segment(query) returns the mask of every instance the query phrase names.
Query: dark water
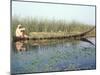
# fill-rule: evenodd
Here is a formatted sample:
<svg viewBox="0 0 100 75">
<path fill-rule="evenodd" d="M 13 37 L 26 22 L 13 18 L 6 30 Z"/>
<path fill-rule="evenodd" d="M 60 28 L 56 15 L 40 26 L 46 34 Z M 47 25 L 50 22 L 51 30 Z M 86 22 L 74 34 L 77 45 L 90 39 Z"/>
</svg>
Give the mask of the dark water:
<svg viewBox="0 0 100 75">
<path fill-rule="evenodd" d="M 57 71 L 63 71 L 76 70 L 80 70 L 95 69 L 96 67 L 96 60 L 95 53 L 96 55 L 95 45 L 93 45 L 87 42 L 82 41 L 78 40 L 70 40 L 66 41 L 61 40 L 61 41 L 56 40 L 56 41 L 52 43 L 53 42 L 45 43 L 34 43 L 34 41 L 21 41 L 14 43 L 12 43 L 11 58 L 11 72 L 14 73 L 29 73 L 40 72 Z M 95 44 L 95 38 L 89 38 L 89 40 L 93 42 Z"/>
</svg>

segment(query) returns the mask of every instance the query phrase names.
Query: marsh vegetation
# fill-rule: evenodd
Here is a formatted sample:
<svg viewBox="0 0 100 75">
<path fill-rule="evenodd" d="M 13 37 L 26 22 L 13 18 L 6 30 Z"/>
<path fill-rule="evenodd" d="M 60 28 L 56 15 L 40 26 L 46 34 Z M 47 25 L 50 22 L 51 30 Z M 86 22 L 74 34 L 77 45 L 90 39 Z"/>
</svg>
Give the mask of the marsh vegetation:
<svg viewBox="0 0 100 75">
<path fill-rule="evenodd" d="M 67 22 L 64 20 L 59 20 L 51 19 L 53 20 L 47 19 L 41 19 L 34 17 L 27 17 L 21 18 L 17 16 L 13 16 L 12 19 L 12 23 L 11 27 L 12 31 L 11 31 L 13 36 L 15 35 L 15 31 L 18 24 L 22 24 L 26 29 L 26 31 L 29 36 L 40 37 L 44 37 L 45 35 L 50 36 L 60 36 L 72 34 L 76 34 L 79 33 L 84 32 L 94 27 L 94 25 L 90 25 L 78 22 L 77 21 Z M 95 36 L 95 28 L 93 31 L 88 34 L 88 35 L 93 36 Z"/>
</svg>

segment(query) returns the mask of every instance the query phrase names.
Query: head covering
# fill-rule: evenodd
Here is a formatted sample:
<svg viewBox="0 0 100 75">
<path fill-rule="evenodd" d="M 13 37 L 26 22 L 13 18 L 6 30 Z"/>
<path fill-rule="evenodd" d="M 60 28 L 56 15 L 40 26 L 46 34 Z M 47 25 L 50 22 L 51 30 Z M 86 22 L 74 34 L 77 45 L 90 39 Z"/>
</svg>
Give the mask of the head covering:
<svg viewBox="0 0 100 75">
<path fill-rule="evenodd" d="M 21 28 L 22 31 L 26 30 L 24 29 L 26 28 Z"/>
<path fill-rule="evenodd" d="M 20 24 L 17 26 L 19 28 L 23 26 Z"/>
</svg>

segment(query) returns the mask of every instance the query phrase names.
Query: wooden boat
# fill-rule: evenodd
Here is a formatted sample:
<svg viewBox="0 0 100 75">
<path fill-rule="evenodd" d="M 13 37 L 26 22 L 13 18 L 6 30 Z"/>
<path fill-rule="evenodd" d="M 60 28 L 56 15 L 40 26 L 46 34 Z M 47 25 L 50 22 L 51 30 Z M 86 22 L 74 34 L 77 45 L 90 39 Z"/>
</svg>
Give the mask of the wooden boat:
<svg viewBox="0 0 100 75">
<path fill-rule="evenodd" d="M 58 36 L 54 37 L 55 36 L 49 37 L 42 37 L 38 38 L 34 37 L 26 37 L 28 38 L 22 37 L 24 38 L 19 37 L 15 37 L 14 35 L 13 40 L 14 41 L 27 40 L 43 40 L 47 39 L 45 40 L 58 39 L 81 39 L 86 37 L 86 34 L 90 32 L 94 29 L 96 28 L 94 27 L 89 30 L 88 31 L 77 34 L 74 34 L 62 36 Z"/>
</svg>

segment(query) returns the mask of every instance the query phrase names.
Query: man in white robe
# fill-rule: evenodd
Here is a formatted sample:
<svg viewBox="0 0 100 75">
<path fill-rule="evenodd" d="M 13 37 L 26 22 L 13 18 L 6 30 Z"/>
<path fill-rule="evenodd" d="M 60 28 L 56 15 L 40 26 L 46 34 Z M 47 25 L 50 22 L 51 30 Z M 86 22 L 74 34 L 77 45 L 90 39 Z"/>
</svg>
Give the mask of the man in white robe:
<svg viewBox="0 0 100 75">
<path fill-rule="evenodd" d="M 25 34 L 25 28 L 21 26 L 23 25 L 19 24 L 16 29 L 16 37 L 25 38 L 29 37 Z"/>
</svg>

